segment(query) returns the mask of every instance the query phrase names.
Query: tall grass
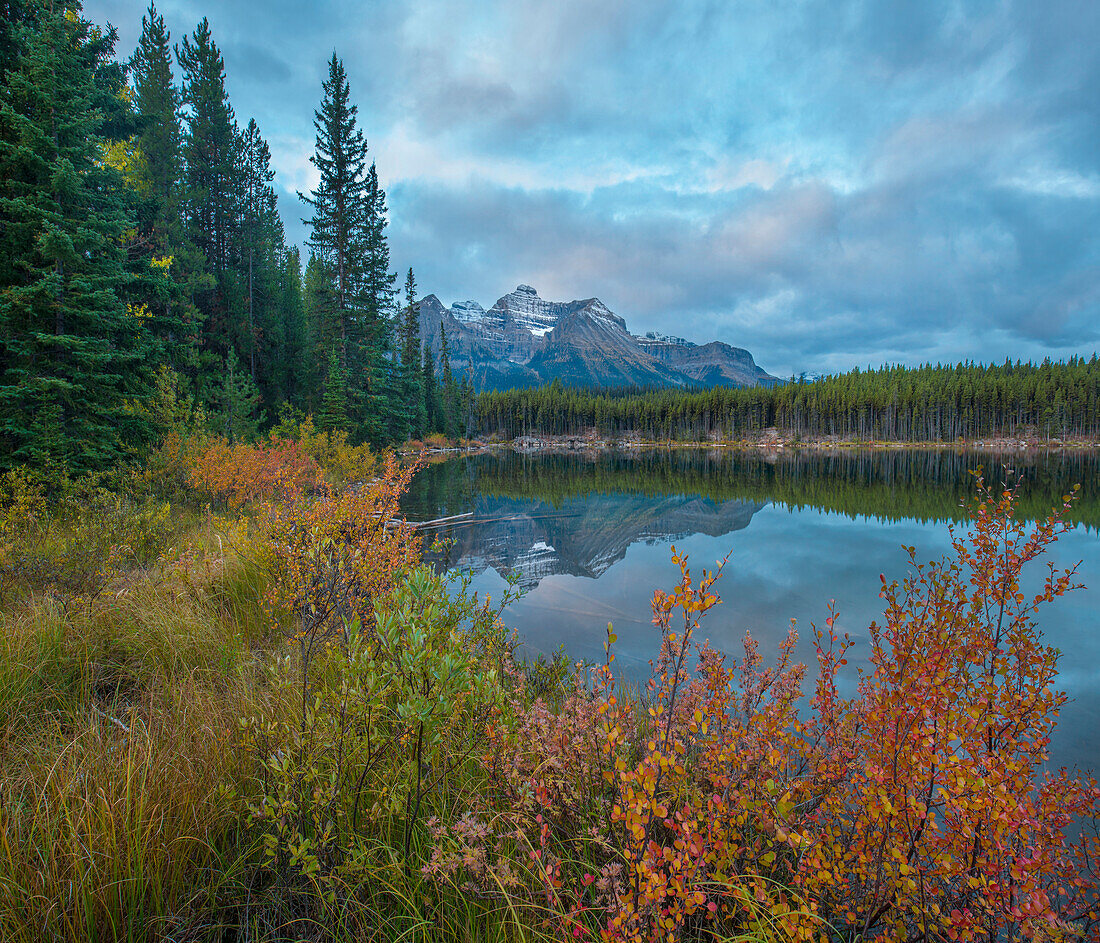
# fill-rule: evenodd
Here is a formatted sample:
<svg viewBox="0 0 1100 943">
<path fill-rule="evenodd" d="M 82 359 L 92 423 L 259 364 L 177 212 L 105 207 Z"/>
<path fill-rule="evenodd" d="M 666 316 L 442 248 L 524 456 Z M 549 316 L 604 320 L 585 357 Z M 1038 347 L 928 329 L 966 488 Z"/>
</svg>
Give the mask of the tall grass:
<svg viewBox="0 0 1100 943">
<path fill-rule="evenodd" d="M 246 525 L 174 509 L 161 556 L 119 573 L 89 598 L 66 596 L 53 585 L 8 582 L 0 610 L 0 939 L 7 943 L 181 940 L 444 940 L 504 943 L 545 939 L 536 914 L 499 911 L 457 891 L 440 890 L 403 858 L 400 820 L 382 820 L 369 838 L 369 867 L 346 885 L 337 904 L 324 901 L 321 888 L 280 886 L 263 867 L 263 856 L 249 827 L 247 807 L 257 788 L 255 755 L 242 744 L 243 717 L 286 718 L 295 708 L 286 685 L 271 683 L 275 656 L 287 652 L 263 603 L 267 573 L 245 538 Z M 44 560 L 67 539 L 51 521 L 50 542 L 36 545 Z M 412 859 L 423 864 L 430 853 L 423 828 L 414 835 Z"/>
<path fill-rule="evenodd" d="M 238 747 L 240 718 L 255 711 L 278 712 L 259 670 L 267 632 L 261 614 L 262 571 L 246 556 L 230 551 L 192 517 L 176 517 L 175 544 L 188 552 L 167 554 L 154 564 L 124 573 L 91 598 L 69 598 L 33 582 L 34 573 L 8 570 L 24 583 L 9 582 L 0 619 L 0 939 L 14 941 L 146 940 L 166 936 L 202 901 L 207 907 L 212 874 L 224 872 L 240 853 L 241 794 L 250 773 L 247 756 Z"/>
</svg>

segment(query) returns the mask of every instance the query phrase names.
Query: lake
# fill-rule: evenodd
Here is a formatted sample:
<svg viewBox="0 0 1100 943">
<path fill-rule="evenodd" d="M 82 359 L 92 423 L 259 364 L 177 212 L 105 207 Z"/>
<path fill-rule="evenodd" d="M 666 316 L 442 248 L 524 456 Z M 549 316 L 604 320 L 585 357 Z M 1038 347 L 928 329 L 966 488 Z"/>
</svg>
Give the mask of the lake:
<svg viewBox="0 0 1100 943">
<path fill-rule="evenodd" d="M 919 560 L 938 558 L 950 550 L 949 526 L 962 520 L 962 504 L 974 492 L 970 470 L 983 465 L 989 478 L 1004 481 L 1006 466 L 1022 477 L 1020 510 L 1028 519 L 1042 515 L 1077 482 L 1082 490 L 1073 514 L 1074 527 L 1051 548 L 1050 560 L 1063 568 L 1079 561 L 1078 578 L 1087 585 L 1040 610 L 1046 641 L 1063 651 L 1059 686 L 1069 694 L 1052 747 L 1051 765 L 1100 768 L 1100 456 L 1095 452 L 1035 455 L 916 450 L 760 453 L 680 449 L 627 454 L 520 454 L 509 451 L 457 457 L 428 466 L 418 474 L 404 503 L 410 520 L 426 520 L 472 512 L 470 518 L 437 527 L 436 532 L 455 541 L 440 563 L 474 573 L 471 590 L 499 598 L 511 573 L 527 594 L 504 613 L 528 651 L 550 653 L 562 646 L 573 660 L 601 660 L 607 622 L 614 624 L 618 668 L 634 680 L 645 678 L 660 641 L 649 611 L 653 588 L 672 588 L 678 572 L 670 560 L 671 545 L 688 554 L 693 568 L 711 567 L 729 552 L 730 558 L 716 588 L 723 602 L 703 620 L 703 634 L 717 648 L 738 656 L 746 630 L 759 640 L 766 658 L 774 654 L 794 618 L 800 631 L 799 658 L 813 664 L 810 623 L 823 624 L 830 599 L 839 611 L 838 627 L 856 641 L 844 681 L 851 690 L 868 650 L 867 626 L 881 614 L 879 573 L 901 580 L 908 564 L 904 547 L 915 546 Z M 1036 586 L 1043 562 L 1031 566 Z"/>
</svg>

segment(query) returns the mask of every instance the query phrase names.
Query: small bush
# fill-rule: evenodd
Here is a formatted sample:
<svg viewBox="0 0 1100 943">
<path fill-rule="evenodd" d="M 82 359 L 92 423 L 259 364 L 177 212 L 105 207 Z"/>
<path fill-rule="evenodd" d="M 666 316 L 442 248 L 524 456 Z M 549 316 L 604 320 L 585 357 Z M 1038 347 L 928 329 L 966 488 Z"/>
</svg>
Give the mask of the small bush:
<svg viewBox="0 0 1100 943">
<path fill-rule="evenodd" d="M 223 501 L 229 507 L 238 508 L 261 501 L 292 502 L 308 491 L 318 488 L 322 482 L 320 466 L 299 443 L 287 440 L 274 439 L 263 445 L 231 444 L 224 440 L 216 440 L 196 459 L 190 478 L 192 485 Z"/>
</svg>

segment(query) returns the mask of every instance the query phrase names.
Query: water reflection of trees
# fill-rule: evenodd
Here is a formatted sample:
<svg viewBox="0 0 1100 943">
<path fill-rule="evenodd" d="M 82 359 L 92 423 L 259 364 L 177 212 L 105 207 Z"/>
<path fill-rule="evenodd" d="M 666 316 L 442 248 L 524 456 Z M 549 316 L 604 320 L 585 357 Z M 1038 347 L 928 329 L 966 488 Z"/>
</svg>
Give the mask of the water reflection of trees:
<svg viewBox="0 0 1100 943">
<path fill-rule="evenodd" d="M 419 473 L 406 506 L 411 517 L 456 513 L 471 507 L 478 496 L 539 500 L 553 504 L 592 494 L 696 495 L 719 503 L 731 500 L 769 501 L 795 508 L 809 507 L 852 516 L 870 516 L 885 520 L 960 520 L 963 504 L 974 493 L 970 471 L 983 465 L 989 479 L 1004 480 L 1006 465 L 1022 477 L 1019 512 L 1029 518 L 1041 517 L 1075 483 L 1082 487 L 1072 518 L 1091 528 L 1100 526 L 1100 457 L 1090 451 L 1061 455 L 927 450 L 789 452 L 776 455 L 714 450 L 662 450 L 635 454 L 622 453 L 526 455 L 504 452 L 460 458 L 429 466 Z"/>
</svg>

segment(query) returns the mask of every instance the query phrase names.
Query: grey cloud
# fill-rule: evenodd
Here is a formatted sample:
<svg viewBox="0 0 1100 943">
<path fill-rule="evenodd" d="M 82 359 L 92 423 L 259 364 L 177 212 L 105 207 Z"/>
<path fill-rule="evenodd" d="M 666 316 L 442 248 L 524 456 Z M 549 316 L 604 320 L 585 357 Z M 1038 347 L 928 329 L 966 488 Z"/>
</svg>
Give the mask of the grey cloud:
<svg viewBox="0 0 1100 943">
<path fill-rule="evenodd" d="M 275 0 L 258 16 L 254 3 L 234 0 L 209 11 L 238 116 L 256 116 L 284 167 L 300 167 L 325 64 L 334 47 L 345 60 L 368 141 L 399 129 L 475 175 L 401 177 L 389 187 L 394 267 L 415 266 L 423 290 L 487 303 L 522 281 L 549 297 L 598 294 L 639 330 L 659 328 L 748 346 L 769 369 L 839 367 L 875 361 L 1091 353 L 1100 341 L 1100 4 L 1084 0 L 904 0 L 758 0 L 673 3 L 668 0 L 523 0 L 487 5 L 475 0 L 356 4 L 327 0 L 311 7 Z M 88 15 L 118 24 L 125 54 L 136 39 L 142 4 L 92 0 Z M 204 13 L 202 0 L 180 0 L 164 7 L 176 40 Z M 279 199 L 290 239 L 303 238 L 298 202 L 284 192 Z M 756 159 L 776 169 L 767 175 L 739 179 L 734 169 Z M 507 187 L 504 179 L 529 181 L 529 190 Z M 396 169 L 378 165 L 384 184 Z M 731 187 L 713 187 L 712 170 Z"/>
</svg>

